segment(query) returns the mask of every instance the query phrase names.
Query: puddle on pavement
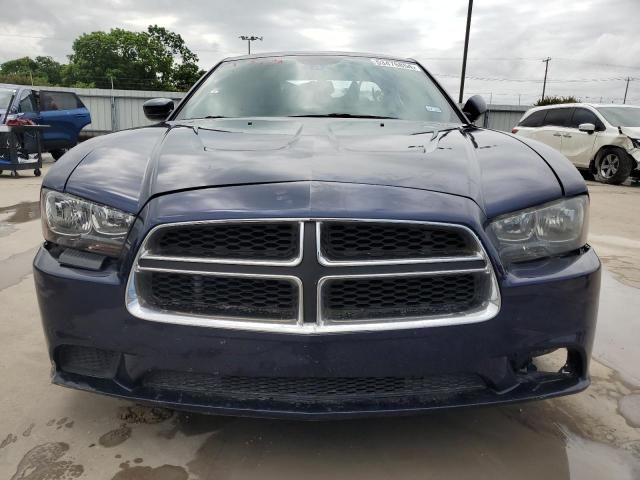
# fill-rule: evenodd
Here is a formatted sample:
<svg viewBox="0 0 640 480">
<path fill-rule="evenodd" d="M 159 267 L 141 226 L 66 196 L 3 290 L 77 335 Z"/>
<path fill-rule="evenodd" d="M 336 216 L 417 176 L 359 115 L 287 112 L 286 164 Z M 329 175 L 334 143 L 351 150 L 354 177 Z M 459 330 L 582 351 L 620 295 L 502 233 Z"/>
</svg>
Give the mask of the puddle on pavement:
<svg viewBox="0 0 640 480">
<path fill-rule="evenodd" d="M 23 202 L 13 205 L 5 207 L 0 207 L 0 223 L 15 224 L 23 223 L 35 220 L 40 218 L 40 203 L 36 201 L 34 202 Z"/>
<path fill-rule="evenodd" d="M 36 201 L 37 202 L 23 202 L 18 204 L 5 207 L 0 207 L 0 237 L 8 236 L 13 233 L 16 229 L 14 225 L 36 220 L 40 218 L 40 203 Z"/>
<path fill-rule="evenodd" d="M 32 273 L 32 262 L 38 248 L 34 248 L 25 252 L 20 253 L 3 260 L 0 260 L 0 271 L 2 271 L 2 275 L 0 277 L 0 291 L 17 284 L 27 276 Z"/>
</svg>

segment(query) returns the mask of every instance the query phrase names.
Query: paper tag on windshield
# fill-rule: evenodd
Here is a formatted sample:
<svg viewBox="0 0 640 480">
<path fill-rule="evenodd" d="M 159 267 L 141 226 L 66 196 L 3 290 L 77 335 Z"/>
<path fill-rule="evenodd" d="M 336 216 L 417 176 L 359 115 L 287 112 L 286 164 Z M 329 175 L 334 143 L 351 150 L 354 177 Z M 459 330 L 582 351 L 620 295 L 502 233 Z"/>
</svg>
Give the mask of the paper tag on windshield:
<svg viewBox="0 0 640 480">
<path fill-rule="evenodd" d="M 385 59 L 378 59 L 372 58 L 371 60 L 375 65 L 380 66 L 401 69 L 407 70 L 420 71 L 419 67 L 414 63 Z"/>
<path fill-rule="evenodd" d="M 432 112 L 438 113 L 442 113 L 442 112 L 441 108 L 434 106 L 427 105 L 426 107 L 425 107 L 427 111 Z"/>
</svg>

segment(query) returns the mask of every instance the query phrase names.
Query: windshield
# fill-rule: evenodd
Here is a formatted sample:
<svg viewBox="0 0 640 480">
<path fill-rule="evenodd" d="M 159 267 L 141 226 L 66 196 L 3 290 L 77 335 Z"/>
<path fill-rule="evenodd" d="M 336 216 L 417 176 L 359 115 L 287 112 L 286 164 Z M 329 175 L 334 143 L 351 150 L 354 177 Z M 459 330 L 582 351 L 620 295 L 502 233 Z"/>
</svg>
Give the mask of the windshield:
<svg viewBox="0 0 640 480">
<path fill-rule="evenodd" d="M 599 107 L 597 109 L 605 118 L 610 124 L 616 127 L 620 126 L 631 127 L 640 127 L 640 108 L 632 107 Z"/>
<path fill-rule="evenodd" d="M 461 124 L 460 119 L 446 98 L 416 63 L 371 58 L 336 56 L 283 56 L 229 61 L 222 63 L 204 82 L 177 115 L 177 119 L 220 117 L 351 116 L 360 117 L 389 118 Z"/>
<path fill-rule="evenodd" d="M 5 110 L 7 110 L 9 106 L 15 92 L 14 90 L 4 89 L 0 89 L 0 109 Z"/>
</svg>

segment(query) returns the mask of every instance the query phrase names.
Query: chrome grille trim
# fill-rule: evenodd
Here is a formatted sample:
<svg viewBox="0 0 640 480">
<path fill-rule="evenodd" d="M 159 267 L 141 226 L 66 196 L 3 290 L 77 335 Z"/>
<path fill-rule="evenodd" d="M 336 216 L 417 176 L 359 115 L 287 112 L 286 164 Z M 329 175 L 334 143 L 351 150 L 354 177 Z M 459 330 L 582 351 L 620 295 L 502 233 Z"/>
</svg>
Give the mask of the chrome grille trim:
<svg viewBox="0 0 640 480">
<path fill-rule="evenodd" d="M 240 219 L 236 220 L 215 220 L 169 223 L 156 226 L 147 234 L 142 247 L 141 259 L 172 261 L 181 262 L 211 264 L 252 265 L 259 266 L 295 266 L 301 263 L 303 256 L 303 235 L 304 221 L 296 219 Z M 227 258 L 191 257 L 170 256 L 158 255 L 152 254 L 147 247 L 153 236 L 161 230 L 184 226 L 212 225 L 226 223 L 297 223 L 298 227 L 298 253 L 296 257 L 288 260 L 247 260 Z"/>
<path fill-rule="evenodd" d="M 447 270 L 432 272 L 417 272 L 390 274 L 334 275 L 322 277 L 319 282 L 317 293 L 317 316 L 318 324 L 324 328 L 349 327 L 353 330 L 370 329 L 379 324 L 386 326 L 393 325 L 397 328 L 419 328 L 431 326 L 440 326 L 460 324 L 478 323 L 492 318 L 498 313 L 500 306 L 500 296 L 496 278 L 489 267 L 484 268 L 456 270 Z M 490 295 L 483 304 L 476 309 L 461 313 L 427 316 L 401 317 L 392 317 L 360 320 L 356 321 L 333 321 L 325 317 L 323 310 L 322 294 L 324 284 L 331 280 L 366 278 L 415 277 L 424 277 L 457 274 L 469 274 L 472 273 L 483 273 L 489 276 Z"/>
<path fill-rule="evenodd" d="M 137 266 L 130 276 L 127 286 L 126 297 L 127 308 L 131 314 L 139 318 L 158 322 L 197 326 L 222 328 L 255 330 L 258 325 L 280 327 L 272 331 L 279 331 L 283 327 L 297 327 L 303 324 L 303 284 L 299 277 L 283 275 L 267 275 L 185 270 Z M 295 322 L 279 322 L 253 318 L 231 317 L 218 316 L 214 317 L 203 316 L 195 314 L 185 314 L 165 311 L 147 307 L 138 295 L 135 283 L 135 273 L 146 271 L 225 277 L 271 279 L 288 281 L 296 286 L 298 294 L 298 310 Z"/>
<path fill-rule="evenodd" d="M 500 291 L 493 266 L 480 240 L 473 230 L 463 225 L 414 220 L 361 219 L 343 218 L 259 218 L 255 219 L 233 219 L 169 223 L 154 227 L 146 236 L 135 257 L 126 287 L 126 308 L 134 316 L 144 320 L 192 326 L 273 333 L 308 335 L 412 329 L 477 323 L 489 320 L 497 315 L 501 307 Z M 332 323 L 322 318 L 320 294 L 322 285 L 332 278 L 388 276 L 436 275 L 486 272 L 490 279 L 489 297 L 480 308 L 468 312 L 428 317 L 405 317 L 400 321 L 393 319 L 353 322 Z M 188 315 L 147 308 L 138 296 L 135 285 L 136 272 L 150 270 L 187 274 L 286 279 L 295 282 L 298 288 L 298 305 L 299 313 L 295 323 L 276 323 L 253 318 L 245 319 Z M 331 221 L 344 222 L 408 223 L 448 227 L 466 230 L 477 247 L 477 254 L 472 256 L 448 257 L 433 257 L 426 259 L 383 260 L 348 262 L 325 262 L 321 254 L 319 242 L 319 223 Z M 237 223 L 242 222 L 296 222 L 299 226 L 299 254 L 297 258 L 289 262 L 224 259 L 169 257 L 153 255 L 145 248 L 153 232 L 166 226 L 209 224 L 219 222 Z M 316 243 L 315 259 L 322 267 L 335 269 L 335 274 L 318 276 L 316 292 L 317 305 L 315 322 L 304 322 L 304 284 L 298 275 L 251 273 L 219 272 L 214 270 L 235 265 L 244 269 L 262 269 L 266 266 L 273 266 L 275 271 L 297 270 L 303 262 L 304 254 L 305 223 L 316 223 L 306 227 L 316 229 L 310 232 Z M 421 264 L 440 264 L 431 272 L 424 271 L 357 275 L 339 275 L 340 268 L 385 266 L 386 270 L 395 265 L 400 267 Z M 174 263 L 171 268 L 141 266 L 140 262 L 146 260 Z M 484 261 L 484 267 L 465 269 L 461 262 L 477 262 Z M 176 268 L 175 263 L 184 262 L 184 268 Z"/>
<path fill-rule="evenodd" d="M 480 242 L 475 234 L 467 227 L 463 225 L 444 223 L 403 220 L 354 219 L 323 219 L 316 222 L 316 254 L 320 264 L 326 266 L 371 266 L 394 265 L 405 265 L 429 263 L 438 263 L 461 262 L 479 260 L 485 259 Z M 474 255 L 461 256 L 412 258 L 402 259 L 374 260 L 332 260 L 325 257 L 321 248 L 321 232 L 322 224 L 329 221 L 334 222 L 342 222 L 346 223 L 350 222 L 400 224 L 408 224 L 450 228 L 464 231 L 470 238 L 474 240 L 477 250 Z"/>
</svg>

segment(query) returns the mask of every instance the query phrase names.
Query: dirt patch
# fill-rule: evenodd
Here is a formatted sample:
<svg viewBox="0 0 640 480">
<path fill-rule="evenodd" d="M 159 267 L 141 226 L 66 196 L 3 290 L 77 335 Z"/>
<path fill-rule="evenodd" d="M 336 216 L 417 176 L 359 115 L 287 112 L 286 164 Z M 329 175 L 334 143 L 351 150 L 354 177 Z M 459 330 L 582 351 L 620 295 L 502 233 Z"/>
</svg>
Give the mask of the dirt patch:
<svg viewBox="0 0 640 480">
<path fill-rule="evenodd" d="M 155 424 L 164 422 L 173 416 L 173 410 L 155 407 L 150 407 L 135 405 L 137 406 L 121 407 L 118 410 L 118 415 L 119 419 L 124 421 L 129 424 Z"/>
<path fill-rule="evenodd" d="M 122 424 L 119 428 L 115 429 L 104 434 L 99 438 L 98 443 L 102 446 L 107 448 L 111 448 L 121 444 L 130 438 L 132 431 L 130 427 L 126 424 Z"/>
<path fill-rule="evenodd" d="M 14 433 L 9 433 L 1 443 L 0 441 L 0 449 L 4 448 L 12 443 L 16 442 L 17 441 L 17 437 Z"/>
<path fill-rule="evenodd" d="M 28 451 L 18 465 L 15 473 L 10 480 L 70 480 L 80 477 L 84 472 L 84 467 L 69 460 L 60 460 L 69 452 L 69 445 L 61 442 L 52 442 L 37 446 Z"/>
<path fill-rule="evenodd" d="M 28 437 L 30 436 L 32 431 L 35 426 L 34 422 L 33 424 L 32 422 L 22 434 L 24 437 Z"/>
<path fill-rule="evenodd" d="M 111 480 L 187 480 L 189 476 L 186 470 L 181 467 L 170 465 L 163 465 L 156 468 L 139 466 L 129 467 L 122 470 L 115 475 Z"/>
</svg>

